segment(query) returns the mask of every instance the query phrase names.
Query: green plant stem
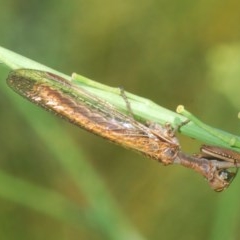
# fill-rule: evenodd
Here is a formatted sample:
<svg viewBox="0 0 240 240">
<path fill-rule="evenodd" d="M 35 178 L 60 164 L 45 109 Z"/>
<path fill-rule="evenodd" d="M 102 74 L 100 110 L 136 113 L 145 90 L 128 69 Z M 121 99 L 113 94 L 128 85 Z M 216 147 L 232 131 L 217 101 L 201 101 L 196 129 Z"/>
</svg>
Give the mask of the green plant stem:
<svg viewBox="0 0 240 240">
<path fill-rule="evenodd" d="M 127 112 L 126 104 L 122 97 L 119 94 L 119 89 L 110 87 L 96 82 L 85 77 L 75 74 L 73 74 L 72 78 L 62 73 L 26 58 L 1 47 L 0 48 L 0 61 L 5 64 L 12 69 L 26 68 L 47 71 L 54 73 L 67 79 L 68 80 L 72 81 L 88 91 L 105 100 L 110 102 L 122 111 Z M 169 123 L 175 128 L 177 128 L 183 122 L 187 120 L 188 118 L 169 110 L 162 107 L 147 99 L 134 95 L 130 93 L 126 92 L 128 98 L 135 117 L 139 120 L 144 121 L 150 121 L 162 124 Z M 227 139 L 232 139 L 236 140 L 236 144 L 233 146 L 239 147 L 239 138 L 236 136 L 215 128 L 208 126 L 208 128 L 199 127 L 199 125 L 194 122 L 190 122 L 190 123 L 180 128 L 181 133 L 195 139 L 197 139 L 205 143 L 210 144 L 221 146 L 229 147 L 228 141 L 223 140 L 221 136 L 227 135 Z"/>
<path fill-rule="evenodd" d="M 184 106 L 180 105 L 177 108 L 177 112 L 181 114 L 191 121 L 199 127 L 208 132 L 212 135 L 217 137 L 220 140 L 224 142 L 227 146 L 232 147 L 240 148 L 240 138 L 231 134 L 224 132 L 209 126 L 201 121 L 191 113 L 184 108 Z"/>
</svg>

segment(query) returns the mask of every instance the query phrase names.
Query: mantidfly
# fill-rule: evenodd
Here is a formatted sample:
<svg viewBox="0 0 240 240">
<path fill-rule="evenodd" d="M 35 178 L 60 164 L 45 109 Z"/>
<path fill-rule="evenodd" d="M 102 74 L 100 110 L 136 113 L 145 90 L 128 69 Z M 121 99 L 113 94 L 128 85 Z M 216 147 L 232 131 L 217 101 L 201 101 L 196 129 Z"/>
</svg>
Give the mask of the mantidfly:
<svg viewBox="0 0 240 240">
<path fill-rule="evenodd" d="M 156 123 L 143 123 L 134 119 L 130 106 L 126 97 L 124 99 L 131 116 L 126 115 L 113 105 L 90 93 L 79 86 L 55 74 L 48 72 L 30 69 L 19 69 L 10 73 L 7 80 L 9 86 L 15 91 L 32 102 L 82 128 L 106 139 L 122 146 L 136 151 L 165 165 L 175 164 L 179 164 L 194 170 L 199 173 L 207 179 L 211 187 L 216 191 L 221 191 L 227 187 L 230 183 L 231 174 L 227 169 L 234 166 L 235 163 L 228 161 L 220 156 L 214 156 L 209 152 L 210 158 L 189 156 L 181 152 L 179 143 L 170 124 L 160 125 Z"/>
</svg>

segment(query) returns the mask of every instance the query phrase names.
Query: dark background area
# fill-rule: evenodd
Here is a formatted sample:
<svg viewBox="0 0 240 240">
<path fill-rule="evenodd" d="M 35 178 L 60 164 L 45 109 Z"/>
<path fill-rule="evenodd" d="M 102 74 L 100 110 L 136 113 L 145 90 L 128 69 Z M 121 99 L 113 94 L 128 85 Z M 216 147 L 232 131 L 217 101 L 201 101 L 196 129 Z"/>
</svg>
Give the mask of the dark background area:
<svg viewBox="0 0 240 240">
<path fill-rule="evenodd" d="M 74 72 L 108 85 L 117 87 L 122 86 L 128 91 L 152 100 L 164 107 L 173 110 L 180 104 L 184 105 L 197 116 L 208 124 L 235 134 L 239 133 L 239 124 L 237 114 L 239 110 L 240 60 L 240 2 L 232 0 L 228 1 L 185 1 L 113 0 L 67 1 L 62 0 L 36 1 L 10 1 L 1 2 L 0 13 L 0 45 L 29 58 L 67 74 Z M 231 235 L 228 239 L 234 239 L 239 233 L 240 211 L 239 207 L 240 189 L 240 180 L 238 176 L 230 188 L 222 193 L 215 193 L 208 186 L 206 181 L 191 171 L 178 166 L 164 167 L 135 153 L 116 146 L 63 121 L 57 120 L 74 141 L 84 150 L 92 164 L 108 187 L 119 208 L 146 239 L 197 239 L 224 239 L 224 232 L 228 231 Z M 17 97 L 6 85 L 5 81 L 8 71 L 4 66 L 0 68 L 1 86 L 0 104 L 0 168 L 11 174 L 29 181 L 55 190 L 84 203 L 84 196 L 78 193 L 70 180 L 65 175 L 64 171 L 20 113 L 17 108 L 9 99 Z M 16 239 L 103 239 L 99 233 L 91 228 L 78 229 L 0 197 L 0 239 Z M 181 144 L 184 151 L 190 153 L 198 151 L 199 142 L 180 136 Z M 57 118 L 30 104 L 18 97 L 29 109 L 29 115 L 34 111 L 42 112 L 41 118 Z M 64 135 L 59 141 L 64 141 Z"/>
</svg>

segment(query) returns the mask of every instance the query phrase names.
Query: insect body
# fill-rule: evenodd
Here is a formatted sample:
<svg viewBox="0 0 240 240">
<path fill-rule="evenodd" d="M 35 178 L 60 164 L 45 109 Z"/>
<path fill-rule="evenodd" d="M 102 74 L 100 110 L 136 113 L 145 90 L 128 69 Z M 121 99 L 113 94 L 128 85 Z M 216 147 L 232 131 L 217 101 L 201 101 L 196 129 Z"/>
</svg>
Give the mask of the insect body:
<svg viewBox="0 0 240 240">
<path fill-rule="evenodd" d="M 8 84 L 12 89 L 32 102 L 61 117 L 76 125 L 104 138 L 127 148 L 134 150 L 151 158 L 159 161 L 165 165 L 172 164 L 178 153 L 179 149 L 179 144 L 176 137 L 169 133 L 168 129 L 157 124 L 143 124 L 124 114 L 118 110 L 111 103 L 106 102 L 85 90 L 67 80 L 49 72 L 27 69 L 20 69 L 10 73 L 7 80 Z"/>
</svg>

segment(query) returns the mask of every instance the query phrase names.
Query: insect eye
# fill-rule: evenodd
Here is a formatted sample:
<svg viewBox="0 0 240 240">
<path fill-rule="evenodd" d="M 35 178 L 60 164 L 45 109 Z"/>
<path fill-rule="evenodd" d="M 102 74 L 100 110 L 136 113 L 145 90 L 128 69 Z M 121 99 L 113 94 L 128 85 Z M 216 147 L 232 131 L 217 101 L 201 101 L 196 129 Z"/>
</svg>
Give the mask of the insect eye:
<svg viewBox="0 0 240 240">
<path fill-rule="evenodd" d="M 227 169 L 222 169 L 224 170 L 220 170 L 218 174 L 221 179 L 226 181 L 230 183 L 234 178 L 236 175 L 236 173 L 228 171 Z"/>
</svg>

